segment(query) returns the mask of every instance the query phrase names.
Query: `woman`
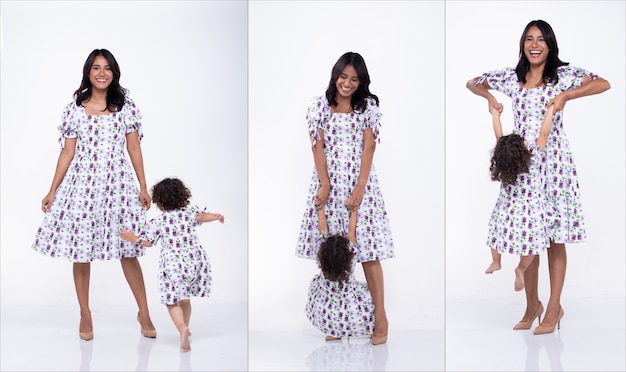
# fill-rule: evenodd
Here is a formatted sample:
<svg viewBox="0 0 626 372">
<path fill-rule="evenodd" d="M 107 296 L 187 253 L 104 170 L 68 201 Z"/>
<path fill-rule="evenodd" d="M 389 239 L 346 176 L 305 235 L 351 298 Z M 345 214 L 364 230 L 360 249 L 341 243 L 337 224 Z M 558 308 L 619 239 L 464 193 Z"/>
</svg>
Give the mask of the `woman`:
<svg viewBox="0 0 626 372">
<path fill-rule="evenodd" d="M 603 92 L 610 88 L 610 84 L 605 80 L 581 68 L 573 67 L 559 59 L 559 51 L 555 35 L 550 25 L 543 20 L 534 20 L 527 24 L 520 40 L 519 60 L 515 69 L 508 68 L 484 74 L 467 82 L 467 88 L 474 93 L 487 99 L 490 110 L 494 108 L 501 112 L 503 107 L 488 90 L 495 89 L 511 97 L 515 124 L 514 131 L 522 136 L 527 143 L 537 143 L 543 116 L 549 106 L 554 106 L 554 121 L 546 144 L 547 160 L 546 191 L 557 209 L 561 222 L 556 233 L 557 238 L 549 242 L 548 259 L 550 275 L 550 297 L 544 318 L 534 330 L 534 334 L 552 333 L 559 324 L 564 313 L 560 303 L 566 268 L 566 243 L 583 242 L 586 237 L 576 170 L 568 140 L 563 129 L 563 108 L 568 100 Z M 527 306 L 524 317 L 513 329 L 530 329 L 534 320 L 542 314 L 543 306 L 538 297 L 538 277 L 539 257 L 537 256 L 524 273 Z"/>
<path fill-rule="evenodd" d="M 348 52 L 341 56 L 332 69 L 330 81 L 325 96 L 315 98 L 307 113 L 307 118 L 315 166 L 299 235 L 296 255 L 305 258 L 316 259 L 320 238 L 320 231 L 316 209 L 325 207 L 329 233 L 344 233 L 348 231 L 350 211 L 358 211 L 356 260 L 362 264 L 367 282 L 374 301 L 375 321 L 371 342 L 376 345 L 387 341 L 388 325 L 384 303 L 383 273 L 380 260 L 394 257 L 394 247 L 384 203 L 373 163 L 373 156 L 379 136 L 380 117 L 378 97 L 369 91 L 370 79 L 364 60 L 358 53 Z"/>
<path fill-rule="evenodd" d="M 33 249 L 52 257 L 63 257 L 73 262 L 73 274 L 80 310 L 79 338 L 90 341 L 94 336 L 89 301 L 90 263 L 95 259 L 105 260 L 120 259 L 124 274 L 139 307 L 138 319 L 143 336 L 154 338 L 156 333 L 149 315 L 142 271 L 137 257 L 144 255 L 144 248 L 122 240 L 117 233 L 122 230 L 142 229 L 145 222 L 145 210 L 150 208 L 151 201 L 146 185 L 140 141 L 142 137 L 141 114 L 123 87 L 119 83 L 121 73 L 117 61 L 107 49 L 96 49 L 91 52 L 84 65 L 81 85 L 74 94 L 74 101 L 67 105 L 63 114 L 63 123 L 59 126 L 61 150 L 50 189 L 41 202 L 45 217 L 37 233 Z M 124 153 L 125 144 L 139 185 L 138 189 Z"/>
</svg>

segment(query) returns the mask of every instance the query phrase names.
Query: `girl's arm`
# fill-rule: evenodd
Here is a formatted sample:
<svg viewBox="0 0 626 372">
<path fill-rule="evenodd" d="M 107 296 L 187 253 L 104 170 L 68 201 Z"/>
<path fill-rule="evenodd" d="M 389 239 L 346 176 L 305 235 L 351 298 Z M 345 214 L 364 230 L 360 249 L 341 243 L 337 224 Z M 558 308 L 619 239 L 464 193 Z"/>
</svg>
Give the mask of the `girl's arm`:
<svg viewBox="0 0 626 372">
<path fill-rule="evenodd" d="M 502 136 L 502 126 L 500 118 L 500 111 L 499 111 L 494 107 L 490 106 L 490 110 L 492 115 L 492 123 L 495 137 L 497 142 Z"/>
<path fill-rule="evenodd" d="M 375 153 L 376 143 L 372 128 L 368 128 L 363 133 L 364 145 L 361 157 L 361 165 L 357 182 L 355 187 L 351 194 L 344 203 L 350 211 L 356 211 L 362 201 L 373 161 L 374 151 Z"/>
<path fill-rule="evenodd" d="M 350 216 L 349 227 L 348 236 L 348 240 L 353 243 L 357 242 L 356 232 L 356 228 L 358 216 L 358 207 L 357 209 L 351 212 Z"/>
<path fill-rule="evenodd" d="M 218 213 L 214 213 L 204 212 L 203 213 L 199 213 L 197 216 L 197 221 L 202 223 L 216 221 L 216 220 L 223 224 L 224 222 L 224 216 Z"/>
<path fill-rule="evenodd" d="M 65 142 L 58 159 L 54 176 L 48 193 L 42 201 L 41 207 L 43 212 L 47 212 L 51 208 L 55 195 L 57 189 L 64 177 L 75 154 L 75 150 L 77 139 L 75 138 L 65 138 Z"/>
<path fill-rule="evenodd" d="M 319 229 L 321 234 L 328 234 L 328 229 L 327 222 L 324 209 L 324 206 L 321 207 L 317 209 L 318 215 L 318 221 Z"/>
<path fill-rule="evenodd" d="M 152 243 L 149 241 L 143 240 L 141 239 L 137 236 L 135 234 L 132 230 L 129 230 L 125 231 L 121 231 L 119 235 L 123 240 L 135 243 L 145 247 L 152 247 Z"/>
<path fill-rule="evenodd" d="M 542 123 L 540 130 L 539 136 L 536 142 L 537 147 L 538 145 L 543 151 L 545 148 L 549 134 L 550 133 L 553 120 L 553 116 L 555 109 L 556 109 L 554 105 L 548 105 L 545 116 Z"/>
<path fill-rule="evenodd" d="M 330 182 L 327 167 L 327 163 L 324 151 L 324 131 L 320 129 L 318 130 L 319 136 L 312 148 L 315 166 L 321 185 L 315 196 L 315 206 L 319 208 L 323 207 L 327 202 L 330 191 Z"/>
<path fill-rule="evenodd" d="M 610 89 L 610 83 L 603 78 L 597 77 L 595 79 L 585 76 L 580 87 L 560 93 L 556 96 L 548 103 L 548 107 L 552 106 L 556 107 L 554 113 L 561 111 L 564 107 L 566 102 L 572 99 L 578 98 L 591 95 L 598 94 Z"/>
<path fill-rule="evenodd" d="M 140 201 L 142 206 L 147 210 L 150 208 L 151 202 L 150 196 L 147 190 L 147 186 L 145 178 L 142 153 L 138 133 L 137 131 L 126 134 L 127 149 L 139 183 L 140 189 Z"/>
<path fill-rule="evenodd" d="M 492 108 L 497 110 L 501 113 L 503 110 L 503 105 L 497 101 L 497 99 L 488 91 L 492 89 L 486 80 L 479 84 L 475 83 L 481 78 L 477 77 L 470 80 L 466 83 L 466 88 L 470 90 L 473 93 L 479 96 L 487 99 L 489 111 L 491 112 Z"/>
</svg>

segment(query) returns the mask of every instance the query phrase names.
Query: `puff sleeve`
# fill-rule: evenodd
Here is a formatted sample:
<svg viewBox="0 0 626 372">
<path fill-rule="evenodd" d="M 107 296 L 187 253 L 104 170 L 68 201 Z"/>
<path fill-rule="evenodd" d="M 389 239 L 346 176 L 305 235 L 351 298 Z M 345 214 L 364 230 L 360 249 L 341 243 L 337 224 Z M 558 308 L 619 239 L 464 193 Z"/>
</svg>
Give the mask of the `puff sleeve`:
<svg viewBox="0 0 626 372">
<path fill-rule="evenodd" d="M 476 82 L 477 85 L 482 83 L 486 80 L 490 87 L 508 96 L 508 97 L 512 97 L 514 92 L 519 89 L 519 81 L 516 74 L 514 69 L 510 68 L 504 68 L 506 69 L 494 70 L 490 71 L 483 74 L 481 76 Z"/>
<path fill-rule="evenodd" d="M 140 141 L 141 141 L 143 137 L 142 120 L 142 115 L 140 111 L 134 102 L 130 97 L 126 96 L 124 105 L 121 112 L 123 116 L 123 121 L 126 128 L 126 134 L 134 132 L 138 132 L 138 136 Z"/>
<path fill-rule="evenodd" d="M 572 90 L 581 86 L 585 76 L 592 78 L 590 79 L 595 79 L 599 76 L 582 68 L 571 66 L 561 66 L 557 68 L 557 73 L 559 80 L 557 84 L 558 88 L 562 91 Z"/>
<path fill-rule="evenodd" d="M 363 130 L 371 128 L 375 139 L 380 144 L 379 132 L 380 125 L 380 119 L 382 115 L 379 108 L 374 99 L 370 98 L 366 99 L 367 104 L 366 108 L 363 113 Z"/>
<path fill-rule="evenodd" d="M 322 96 L 317 97 L 313 98 L 311 103 L 307 110 L 306 117 L 307 122 L 308 126 L 308 130 L 312 145 L 314 147 L 318 139 L 321 139 L 319 131 L 321 128 L 323 131 L 324 125 L 328 121 L 330 109 L 326 97 Z"/>
<path fill-rule="evenodd" d="M 64 148 L 66 138 L 78 138 L 78 119 L 76 116 L 77 107 L 75 102 L 72 102 L 66 106 L 62 115 L 62 123 L 57 128 L 59 131 L 59 137 L 58 141 L 61 147 Z"/>
</svg>

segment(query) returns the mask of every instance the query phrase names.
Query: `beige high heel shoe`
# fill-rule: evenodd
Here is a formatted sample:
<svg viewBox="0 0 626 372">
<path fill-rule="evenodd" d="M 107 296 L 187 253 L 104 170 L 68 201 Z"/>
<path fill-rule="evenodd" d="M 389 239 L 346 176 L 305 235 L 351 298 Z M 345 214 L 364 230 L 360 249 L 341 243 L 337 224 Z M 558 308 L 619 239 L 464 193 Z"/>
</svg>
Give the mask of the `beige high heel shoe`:
<svg viewBox="0 0 626 372">
<path fill-rule="evenodd" d="M 373 345 L 377 345 L 384 344 L 387 342 L 388 334 L 387 332 L 385 334 L 381 336 L 377 336 L 374 334 L 372 334 L 371 339 L 372 346 Z M 384 321 L 387 323 L 387 329 L 388 331 L 388 321 Z M 376 331 L 375 329 L 374 332 Z"/>
<path fill-rule="evenodd" d="M 541 302 L 539 302 L 539 307 L 538 305 L 537 309 L 529 321 L 521 321 L 514 326 L 512 330 L 526 330 L 530 329 L 535 319 L 535 318 L 539 318 L 539 323 L 541 323 L 541 314 L 543 313 L 544 309 Z"/>
<path fill-rule="evenodd" d="M 156 338 L 156 330 L 154 329 L 150 330 L 146 329 L 143 329 L 139 313 L 138 312 L 137 319 L 138 323 L 139 321 L 141 333 L 144 337 L 151 338 Z"/>
<path fill-rule="evenodd" d="M 542 334 L 546 334 L 553 333 L 555 329 L 556 328 L 560 329 L 560 321 L 564 314 L 562 307 L 560 307 L 559 314 L 558 318 L 556 323 L 551 325 L 546 325 L 548 326 L 541 324 L 534 329 L 533 334 L 537 335 Z M 545 321 L 545 316 L 544 319 Z"/>
<path fill-rule="evenodd" d="M 79 323 L 79 338 L 86 341 L 92 340 L 94 337 L 94 335 L 93 330 L 89 331 L 84 331 L 86 332 L 80 331 L 80 325 Z M 81 317 L 80 323 L 81 323 L 82 323 L 82 319 Z"/>
</svg>

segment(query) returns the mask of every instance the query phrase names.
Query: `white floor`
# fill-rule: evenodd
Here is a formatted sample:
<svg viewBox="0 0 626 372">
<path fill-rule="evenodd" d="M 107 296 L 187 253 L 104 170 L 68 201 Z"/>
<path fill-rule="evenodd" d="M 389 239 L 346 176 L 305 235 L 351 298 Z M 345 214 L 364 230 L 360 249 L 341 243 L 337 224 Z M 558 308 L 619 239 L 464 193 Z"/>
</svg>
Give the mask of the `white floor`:
<svg viewBox="0 0 626 372">
<path fill-rule="evenodd" d="M 388 344 L 373 346 L 365 337 L 326 343 L 316 331 L 266 332 L 247 331 L 247 305 L 194 304 L 192 319 L 192 352 L 180 352 L 178 335 L 165 309 L 151 309 L 152 317 L 158 332 L 156 340 L 141 337 L 133 308 L 112 308 L 93 312 L 95 339 L 87 342 L 79 340 L 77 333 L 78 322 L 75 305 L 45 309 L 45 317 L 41 317 L 42 309 L 29 309 L 10 306 L 2 306 L 0 334 L 0 370 L 7 371 L 341 371 L 626 371 L 626 355 L 625 298 L 563 299 L 564 314 L 560 329 L 553 334 L 534 336 L 531 331 L 513 331 L 512 327 L 521 317 L 523 303 L 517 298 L 482 301 L 449 299 L 446 303 L 446 330 L 440 330 L 390 330 Z"/>
<path fill-rule="evenodd" d="M 564 316 L 561 321 L 561 329 L 546 335 L 533 335 L 532 330 L 513 331 L 512 327 L 523 316 L 524 304 L 519 298 L 508 300 L 491 300 L 487 301 L 465 300 L 447 300 L 446 305 L 446 370 L 451 371 L 626 371 L 626 357 L 625 298 L 586 298 L 580 299 L 562 298 Z M 536 320 L 532 328 L 538 324 Z"/>
<path fill-rule="evenodd" d="M 141 336 L 135 308 L 110 308 L 100 311 L 91 310 L 94 321 L 94 340 L 83 341 L 78 338 L 78 323 L 77 308 L 74 303 L 65 307 L 45 309 L 45 317 L 41 317 L 42 309 L 28 309 L 2 306 L 0 342 L 1 349 L 0 370 L 5 371 L 245 371 L 247 367 L 247 309 L 245 304 L 235 305 L 195 304 L 192 299 L 191 338 L 191 352 L 185 353 L 180 352 L 180 338 L 165 308 L 151 308 L 151 316 L 158 333 L 156 340 Z"/>
</svg>

